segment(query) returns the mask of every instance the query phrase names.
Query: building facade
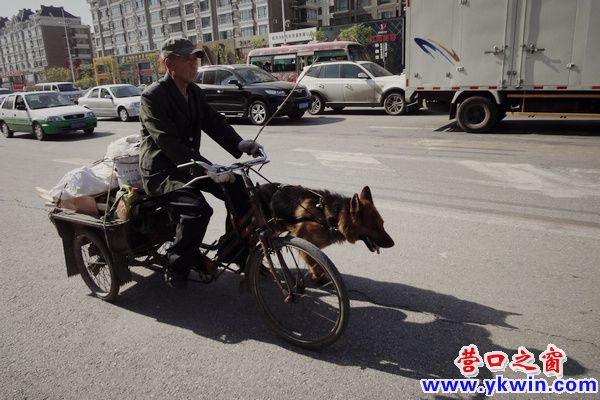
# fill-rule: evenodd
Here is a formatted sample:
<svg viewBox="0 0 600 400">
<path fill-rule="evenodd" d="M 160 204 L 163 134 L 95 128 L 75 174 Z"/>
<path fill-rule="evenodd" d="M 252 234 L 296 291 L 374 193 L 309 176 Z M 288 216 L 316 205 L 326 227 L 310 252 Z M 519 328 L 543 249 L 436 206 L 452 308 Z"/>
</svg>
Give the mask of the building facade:
<svg viewBox="0 0 600 400">
<path fill-rule="evenodd" d="M 40 10 L 33 12 L 28 9 L 24 9 L 10 19 L 0 16 L 0 77 L 3 86 L 10 86 L 16 89 L 21 89 L 27 85 L 32 85 L 45 79 L 44 70 L 48 67 L 66 67 L 70 70 L 68 46 L 77 78 L 79 65 L 92 63 L 93 54 L 90 27 L 81 23 L 81 18 L 73 15 L 62 8 L 41 6 Z M 69 47 L 65 38 L 65 23 L 66 31 Z"/>
<path fill-rule="evenodd" d="M 370 21 L 395 18 L 403 15 L 405 0 L 333 0 L 331 5 L 330 12 L 330 25 L 338 25 L 351 24 Z"/>
</svg>

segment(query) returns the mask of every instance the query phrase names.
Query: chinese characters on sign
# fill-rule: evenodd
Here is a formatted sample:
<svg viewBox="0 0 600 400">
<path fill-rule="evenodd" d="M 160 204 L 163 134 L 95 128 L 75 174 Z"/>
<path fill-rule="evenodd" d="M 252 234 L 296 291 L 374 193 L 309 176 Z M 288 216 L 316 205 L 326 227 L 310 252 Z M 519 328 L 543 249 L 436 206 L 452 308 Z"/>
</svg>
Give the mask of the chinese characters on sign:
<svg viewBox="0 0 600 400">
<path fill-rule="evenodd" d="M 516 372 L 521 372 L 532 376 L 539 375 L 541 371 L 548 377 L 562 378 L 563 374 L 563 364 L 568 360 L 565 352 L 553 344 L 548 344 L 546 350 L 540 354 L 538 358 L 543 364 L 542 370 L 535 362 L 535 355 L 522 346 L 518 347 L 518 353 L 513 355 L 510 362 L 507 354 L 501 351 L 486 352 L 482 358 L 476 345 L 471 344 L 460 349 L 459 356 L 454 360 L 454 364 L 459 368 L 462 375 L 468 378 L 477 376 L 480 368 L 484 366 L 492 372 L 498 372 L 505 371 L 507 366 L 512 370 Z"/>
</svg>

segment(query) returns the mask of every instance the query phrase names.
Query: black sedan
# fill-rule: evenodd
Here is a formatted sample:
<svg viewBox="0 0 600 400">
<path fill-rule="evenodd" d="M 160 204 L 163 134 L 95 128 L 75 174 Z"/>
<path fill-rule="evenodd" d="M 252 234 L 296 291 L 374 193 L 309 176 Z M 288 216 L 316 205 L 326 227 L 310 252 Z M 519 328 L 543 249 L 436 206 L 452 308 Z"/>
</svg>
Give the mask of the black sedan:
<svg viewBox="0 0 600 400">
<path fill-rule="evenodd" d="M 269 73 L 254 65 L 237 64 L 235 65 L 200 66 L 196 82 L 203 90 L 210 105 L 220 113 L 227 115 L 249 117 L 253 124 L 261 125 L 265 123 L 283 102 L 295 85 L 289 82 L 280 81 Z M 310 106 L 310 92 L 303 86 L 298 86 L 276 116 L 287 116 L 292 119 L 300 119 Z"/>
</svg>

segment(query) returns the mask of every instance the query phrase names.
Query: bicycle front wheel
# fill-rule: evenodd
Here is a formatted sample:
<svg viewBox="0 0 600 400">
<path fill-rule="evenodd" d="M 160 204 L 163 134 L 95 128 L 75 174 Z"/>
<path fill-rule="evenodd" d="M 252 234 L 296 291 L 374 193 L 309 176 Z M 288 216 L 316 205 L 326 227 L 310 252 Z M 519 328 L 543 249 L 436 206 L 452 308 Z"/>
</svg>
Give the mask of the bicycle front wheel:
<svg viewBox="0 0 600 400">
<path fill-rule="evenodd" d="M 334 343 L 343 333 L 347 325 L 349 316 L 349 300 L 345 286 L 337 269 L 328 257 L 317 247 L 303 239 L 288 236 L 274 239 L 270 255 L 275 270 L 271 271 L 262 250 L 257 251 L 251 262 L 248 272 L 249 283 L 253 294 L 256 298 L 259 309 L 275 333 L 293 344 L 310 349 L 320 349 Z M 319 279 L 312 279 L 311 274 L 316 268 L 319 272 Z"/>
</svg>

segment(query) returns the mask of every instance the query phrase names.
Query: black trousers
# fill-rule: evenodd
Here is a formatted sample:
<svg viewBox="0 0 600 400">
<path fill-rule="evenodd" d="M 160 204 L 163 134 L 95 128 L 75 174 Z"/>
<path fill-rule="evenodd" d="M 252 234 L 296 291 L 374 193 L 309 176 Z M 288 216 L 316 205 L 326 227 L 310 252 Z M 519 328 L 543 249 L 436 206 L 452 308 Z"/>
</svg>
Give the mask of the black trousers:
<svg viewBox="0 0 600 400">
<path fill-rule="evenodd" d="M 207 192 L 225 202 L 225 197 L 222 186 L 209 179 L 204 179 L 195 183 L 193 187 L 178 189 L 166 194 L 168 207 L 179 217 L 174 244 L 167 252 L 170 269 L 180 272 L 186 272 L 192 267 L 198 265 L 201 259 L 201 255 L 199 247 L 205 235 L 213 210 L 206 200 L 202 192 Z M 241 175 L 237 175 L 235 182 L 223 184 L 231 200 L 234 212 L 238 216 L 244 216 L 249 208 L 249 201 Z M 226 231 L 232 228 L 226 220 Z"/>
</svg>

